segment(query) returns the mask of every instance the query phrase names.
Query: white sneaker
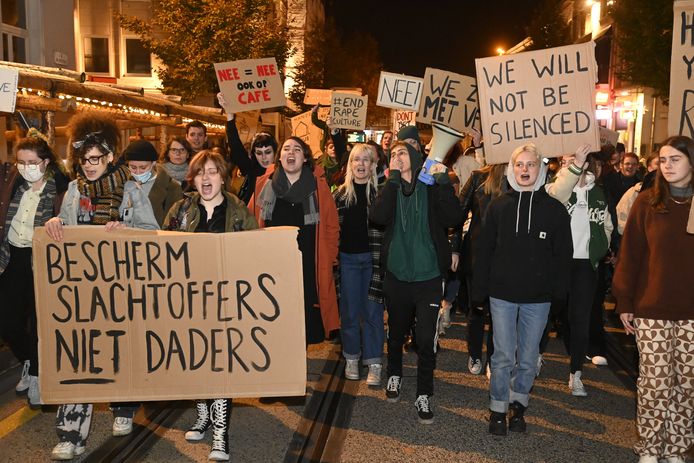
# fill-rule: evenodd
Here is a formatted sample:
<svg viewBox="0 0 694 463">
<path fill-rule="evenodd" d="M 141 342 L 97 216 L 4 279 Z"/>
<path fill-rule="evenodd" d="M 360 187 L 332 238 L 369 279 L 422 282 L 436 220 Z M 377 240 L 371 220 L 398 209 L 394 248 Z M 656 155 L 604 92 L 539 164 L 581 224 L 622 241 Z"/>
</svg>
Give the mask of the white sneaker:
<svg viewBox="0 0 694 463">
<path fill-rule="evenodd" d="M 133 419 L 126 417 L 115 417 L 112 428 L 112 436 L 123 436 L 127 435 L 131 433 L 133 428 Z"/>
<path fill-rule="evenodd" d="M 475 359 L 471 357 L 469 357 L 468 362 L 468 369 L 470 373 L 474 375 L 478 375 L 482 373 L 483 367 L 482 362 L 481 364 L 481 359 Z"/>
<path fill-rule="evenodd" d="M 652 455 L 641 455 L 639 458 L 638 462 L 641 463 L 659 463 L 659 461 L 657 457 Z"/>
<path fill-rule="evenodd" d="M 26 359 L 23 363 L 20 379 L 15 388 L 16 393 L 21 394 L 27 393 L 30 385 L 29 373 L 30 361 Z"/>
<path fill-rule="evenodd" d="M 27 397 L 30 408 L 36 409 L 41 407 L 41 400 L 38 380 L 37 376 L 28 375 L 29 381 L 29 385 Z"/>
<path fill-rule="evenodd" d="M 569 388 L 573 396 L 584 397 L 588 395 L 584 385 L 581 380 L 581 371 L 577 371 L 570 375 L 569 382 Z"/>
<path fill-rule="evenodd" d="M 372 386 L 380 386 L 381 382 L 382 364 L 370 364 L 366 381 L 367 385 Z"/>
<path fill-rule="evenodd" d="M 359 367 L 359 359 L 346 359 L 345 376 L 347 379 L 354 380 L 360 380 Z"/>
<path fill-rule="evenodd" d="M 677 456 L 673 456 L 669 457 L 666 457 L 663 461 L 666 463 L 685 463 L 685 459 L 683 457 Z"/>
<path fill-rule="evenodd" d="M 544 362 L 543 358 L 543 354 L 539 354 L 538 357 L 536 365 L 536 377 L 538 377 L 539 376 Z"/>
<path fill-rule="evenodd" d="M 73 459 L 76 456 L 82 455 L 86 450 L 84 445 L 80 444 L 76 445 L 72 443 L 64 441 L 59 443 L 52 449 L 51 456 L 51 460 L 60 460 L 60 461 Z"/>
<path fill-rule="evenodd" d="M 594 365 L 599 366 L 605 366 L 609 365 L 607 359 L 603 356 L 598 356 L 592 356 L 591 361 Z"/>
</svg>

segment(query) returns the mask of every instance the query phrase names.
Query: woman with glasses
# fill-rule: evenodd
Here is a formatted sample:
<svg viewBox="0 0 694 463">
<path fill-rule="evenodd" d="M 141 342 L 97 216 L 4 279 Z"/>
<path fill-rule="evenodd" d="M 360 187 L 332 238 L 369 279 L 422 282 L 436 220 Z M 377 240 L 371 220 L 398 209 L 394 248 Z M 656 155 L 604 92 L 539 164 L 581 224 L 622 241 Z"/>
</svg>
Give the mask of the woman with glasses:
<svg viewBox="0 0 694 463">
<path fill-rule="evenodd" d="M 193 149 L 189 142 L 183 137 L 174 137 L 168 144 L 165 150 L 160 157 L 160 161 L 164 169 L 169 176 L 180 184 L 183 190 L 187 189 L 187 183 L 186 178 L 188 167 L 188 161 L 193 154 Z"/>
<path fill-rule="evenodd" d="M 250 147 L 250 156 L 240 138 L 234 114 L 229 108 L 221 91 L 217 96 L 220 105 L 225 111 L 227 116 L 226 135 L 230 146 L 231 162 L 236 165 L 245 179 L 238 193 L 238 197 L 247 205 L 256 190 L 257 180 L 265 174 L 267 168 L 274 162 L 278 144 L 273 136 L 264 132 L 257 133 L 254 137 Z"/>
<path fill-rule="evenodd" d="M 27 137 L 19 141 L 15 148 L 16 164 L 0 164 L 0 293 L 4 299 L 0 309 L 0 334 L 18 360 L 23 363 L 21 378 L 15 389 L 17 393 L 28 395 L 28 401 L 31 408 L 39 408 L 41 402 L 38 385 L 38 350 L 37 325 L 32 264 L 32 242 L 34 227 L 42 226 L 59 212 L 61 202 L 67 187 L 68 179 L 62 171 L 62 165 L 41 134 L 32 128 Z"/>
<path fill-rule="evenodd" d="M 224 190 L 224 184 L 229 175 L 228 166 L 222 155 L 204 149 L 196 154 L 191 161 L 186 180 L 195 187 L 196 192 L 175 204 L 168 213 L 164 225 L 164 229 L 189 232 L 223 233 L 250 230 L 258 228 L 257 221 L 250 213 L 243 202 L 233 195 Z M 215 461 L 229 461 L 229 422 L 232 404 L 231 399 L 215 399 L 196 401 L 197 419 L 185 435 L 186 440 L 196 442 L 204 439 L 206 431 L 212 426 L 213 438 L 209 459 Z"/>
<path fill-rule="evenodd" d="M 82 113 L 72 118 L 68 126 L 69 140 L 68 157 L 77 178 L 70 182 L 58 215 L 45 223 L 46 233 L 55 241 L 63 241 L 63 225 L 106 225 L 120 220 L 120 206 L 123 199 L 124 187 L 130 176 L 128 166 L 117 162 L 117 147 L 120 136 L 119 130 L 113 121 L 108 117 L 91 113 Z M 92 404 L 67 404 L 59 407 L 56 420 L 57 431 L 60 441 L 53 449 L 51 458 L 55 460 L 69 460 L 84 453 L 92 416 Z M 113 426 L 113 435 L 126 435 L 132 428 L 132 420 L 138 404 L 113 404 L 112 408 L 115 418 Z"/>
</svg>

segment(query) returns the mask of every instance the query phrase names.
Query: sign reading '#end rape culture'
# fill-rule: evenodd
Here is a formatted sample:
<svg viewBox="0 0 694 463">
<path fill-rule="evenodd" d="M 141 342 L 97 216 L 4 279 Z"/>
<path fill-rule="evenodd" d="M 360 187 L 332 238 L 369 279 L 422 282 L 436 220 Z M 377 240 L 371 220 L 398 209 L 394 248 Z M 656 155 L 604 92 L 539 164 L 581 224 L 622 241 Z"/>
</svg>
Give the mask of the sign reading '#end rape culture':
<svg viewBox="0 0 694 463">
<path fill-rule="evenodd" d="M 41 227 L 36 229 L 33 244 L 33 259 L 39 340 L 41 394 L 45 403 L 132 401 L 304 395 L 306 376 L 305 344 L 301 256 L 296 245 L 297 228 L 291 227 L 242 232 L 213 234 L 132 230 L 105 232 L 101 226 L 65 227 L 64 241 L 54 242 Z"/>
<path fill-rule="evenodd" d="M 263 58 L 261 59 L 253 59 L 214 64 L 215 72 L 220 89 L 233 112 L 241 112 L 250 110 L 285 106 L 286 102 L 283 86 L 280 77 L 275 58 Z"/>
<path fill-rule="evenodd" d="M 668 134 L 672 136 L 677 135 L 683 135 L 694 138 L 694 0 L 679 0 L 674 2 L 674 13 L 670 84 L 668 126 Z"/>
<path fill-rule="evenodd" d="M 595 150 L 599 149 L 599 133 L 595 118 L 594 98 L 597 69 L 594 54 L 594 42 L 509 55 L 476 59 L 476 67 L 485 156 L 489 164 L 507 163 L 514 148 L 533 141 L 544 156 L 554 157 L 573 152 L 583 143 L 589 143 Z"/>
<path fill-rule="evenodd" d="M 331 127 L 352 130 L 364 130 L 366 125 L 366 121 L 368 102 L 368 96 L 362 96 L 341 92 L 332 92 L 330 111 Z"/>
</svg>

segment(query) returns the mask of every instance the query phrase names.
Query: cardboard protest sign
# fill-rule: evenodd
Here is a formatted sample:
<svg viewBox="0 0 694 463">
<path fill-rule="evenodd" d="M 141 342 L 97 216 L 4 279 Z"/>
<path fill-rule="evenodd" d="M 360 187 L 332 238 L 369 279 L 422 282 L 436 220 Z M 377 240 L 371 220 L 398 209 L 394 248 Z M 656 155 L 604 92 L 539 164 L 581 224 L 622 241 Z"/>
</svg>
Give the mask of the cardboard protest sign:
<svg viewBox="0 0 694 463">
<path fill-rule="evenodd" d="M 258 130 L 260 110 L 234 114 L 238 133 L 243 144 L 251 143 Z"/>
<path fill-rule="evenodd" d="M 597 69 L 594 54 L 595 42 L 487 58 L 476 59 L 485 156 L 489 164 L 507 163 L 514 148 L 533 141 L 545 156 L 552 157 L 574 152 L 579 145 L 587 143 L 597 150 L 599 143 L 598 127 L 595 120 L 594 98 Z"/>
<path fill-rule="evenodd" d="M 275 58 L 264 58 L 260 59 L 253 59 L 214 64 L 216 75 L 220 90 L 229 104 L 231 111 L 235 113 L 257 109 L 280 107 L 285 105 L 286 101 L 283 88 Z"/>
<path fill-rule="evenodd" d="M 669 99 L 668 132 L 669 136 L 684 135 L 694 139 L 694 0 L 676 0 L 674 4 L 674 16 Z"/>
<path fill-rule="evenodd" d="M 323 134 L 322 130 L 313 124 L 311 118 L 311 111 L 307 111 L 303 113 L 291 118 L 291 134 L 300 138 L 309 145 L 312 151 L 314 159 L 320 157 L 323 153 L 320 145 Z M 329 111 L 329 106 L 318 108 L 318 118 L 323 121 L 326 121 Z"/>
<path fill-rule="evenodd" d="M 364 130 L 366 126 L 366 121 L 368 96 L 360 96 L 348 93 L 340 92 L 332 92 L 330 111 L 331 127 L 335 128 L 355 130 Z"/>
<path fill-rule="evenodd" d="M 599 127 L 600 147 L 609 144 L 615 148 L 619 138 L 619 132 L 607 129 L 603 127 Z"/>
<path fill-rule="evenodd" d="M 304 98 L 303 103 L 309 105 L 314 105 L 318 104 L 326 106 L 330 105 L 332 90 L 328 89 L 307 89 Z"/>
<path fill-rule="evenodd" d="M 412 111 L 404 110 L 393 110 L 393 131 L 396 135 L 404 126 L 412 126 L 416 125 L 416 112 Z"/>
<path fill-rule="evenodd" d="M 423 93 L 418 112 L 418 121 L 426 123 L 436 122 L 462 132 L 468 132 L 472 129 L 479 130 L 480 126 L 477 92 L 477 84 L 474 78 L 454 73 L 431 68 L 427 68 L 425 72 Z"/>
<path fill-rule="evenodd" d="M 379 106 L 397 109 L 403 109 L 416 112 L 419 107 L 422 95 L 423 83 L 423 79 L 418 77 L 413 77 L 402 74 L 398 74 L 382 71 L 380 75 L 378 92 L 377 105 Z"/>
<path fill-rule="evenodd" d="M 65 227 L 63 242 L 52 241 L 41 227 L 36 229 L 33 244 L 33 259 L 39 341 L 41 395 L 45 403 L 129 401 L 304 395 L 306 375 L 303 292 L 301 257 L 296 244 L 297 229 L 291 227 L 219 234 L 131 230 L 108 232 L 97 226 Z"/>
<path fill-rule="evenodd" d="M 5 67 L 0 67 L 0 112 L 14 113 L 16 104 L 16 98 L 18 79 L 18 69 L 14 69 Z"/>
</svg>

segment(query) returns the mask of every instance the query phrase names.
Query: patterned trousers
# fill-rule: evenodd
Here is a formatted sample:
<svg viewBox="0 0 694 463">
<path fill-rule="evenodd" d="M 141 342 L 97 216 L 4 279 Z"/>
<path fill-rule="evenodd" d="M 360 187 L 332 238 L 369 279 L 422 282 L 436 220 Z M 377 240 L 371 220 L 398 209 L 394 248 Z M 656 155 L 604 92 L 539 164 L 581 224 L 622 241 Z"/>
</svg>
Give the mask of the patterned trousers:
<svg viewBox="0 0 694 463">
<path fill-rule="evenodd" d="M 639 440 L 634 449 L 640 455 L 653 455 L 658 457 L 683 456 L 694 442 L 694 330 L 694 320 L 673 321 L 635 318 L 636 338 L 639 354 L 639 367 L 637 417 L 637 428 Z"/>
</svg>

